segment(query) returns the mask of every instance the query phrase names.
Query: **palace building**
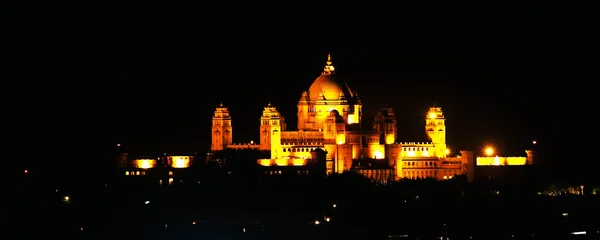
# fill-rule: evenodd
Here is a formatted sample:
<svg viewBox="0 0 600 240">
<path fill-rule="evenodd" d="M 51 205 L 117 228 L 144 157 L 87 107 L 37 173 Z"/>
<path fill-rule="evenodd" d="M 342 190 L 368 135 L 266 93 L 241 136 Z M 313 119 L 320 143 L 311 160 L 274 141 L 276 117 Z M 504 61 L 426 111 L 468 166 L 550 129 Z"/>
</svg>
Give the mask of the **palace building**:
<svg viewBox="0 0 600 240">
<path fill-rule="evenodd" d="M 383 108 L 375 117 L 371 128 L 363 127 L 363 104 L 357 92 L 352 89 L 343 81 L 337 78 L 330 56 L 322 73 L 312 84 L 307 91 L 302 92 L 297 107 L 298 130 L 287 129 L 285 119 L 275 106 L 268 104 L 264 109 L 260 118 L 260 142 L 245 144 L 234 144 L 232 134 L 232 118 L 228 108 L 222 104 L 216 108 L 212 121 L 212 151 L 216 152 L 228 149 L 253 149 L 270 151 L 270 158 L 256 160 L 267 169 L 281 169 L 271 172 L 280 173 L 282 169 L 306 166 L 315 161 L 313 152 L 318 149 L 326 151 L 324 167 L 327 173 L 341 173 L 347 171 L 354 171 L 376 180 L 382 181 L 397 180 L 402 178 L 415 179 L 429 178 L 442 179 L 449 179 L 456 175 L 466 175 L 471 181 L 476 162 L 473 151 L 461 151 L 458 156 L 450 157 L 446 144 L 446 119 L 440 107 L 430 107 L 424 123 L 425 132 L 431 142 L 397 142 L 397 133 L 396 116 L 392 108 Z"/>
</svg>

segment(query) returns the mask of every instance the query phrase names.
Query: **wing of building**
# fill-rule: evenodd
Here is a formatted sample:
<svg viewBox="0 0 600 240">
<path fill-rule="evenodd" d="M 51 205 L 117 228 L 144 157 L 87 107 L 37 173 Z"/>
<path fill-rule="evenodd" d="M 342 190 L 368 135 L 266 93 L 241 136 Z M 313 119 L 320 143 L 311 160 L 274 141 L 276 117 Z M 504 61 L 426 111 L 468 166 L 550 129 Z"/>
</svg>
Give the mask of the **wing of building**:
<svg viewBox="0 0 600 240">
<path fill-rule="evenodd" d="M 397 136 L 396 117 L 392 108 L 383 108 L 375 117 L 373 127 L 367 129 L 362 123 L 362 102 L 357 93 L 350 88 L 345 82 L 337 78 L 329 55 L 323 73 L 312 83 L 309 89 L 301 94 L 297 107 L 298 130 L 290 130 L 286 129 L 285 119 L 273 105 L 269 104 L 264 108 L 260 121 L 260 142 L 248 144 L 232 144 L 232 118 L 227 108 L 221 104 L 214 113 L 212 127 L 212 152 L 228 149 L 245 149 L 249 148 L 271 151 L 271 159 L 258 159 L 258 164 L 262 165 L 269 174 L 278 174 L 288 169 L 295 169 L 317 163 L 315 150 L 320 149 L 326 151 L 324 168 L 327 173 L 341 173 L 345 171 L 356 171 L 376 180 L 384 182 L 404 178 L 414 179 L 421 178 L 449 179 L 456 175 L 466 174 L 471 179 L 474 163 L 474 153 L 465 151 L 454 157 L 450 157 L 446 144 L 446 133 L 445 118 L 441 108 L 431 107 L 425 120 L 425 132 L 431 142 L 396 142 Z"/>
</svg>

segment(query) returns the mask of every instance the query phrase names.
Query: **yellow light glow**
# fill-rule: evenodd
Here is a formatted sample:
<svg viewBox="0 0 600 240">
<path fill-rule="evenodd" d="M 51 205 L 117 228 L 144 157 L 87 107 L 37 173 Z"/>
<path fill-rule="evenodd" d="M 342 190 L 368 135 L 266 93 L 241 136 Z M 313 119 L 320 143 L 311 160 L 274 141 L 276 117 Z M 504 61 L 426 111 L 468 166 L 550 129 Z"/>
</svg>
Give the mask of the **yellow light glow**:
<svg viewBox="0 0 600 240">
<path fill-rule="evenodd" d="M 354 115 L 352 114 L 348 114 L 348 124 L 353 124 L 355 123 L 354 119 Z"/>
<path fill-rule="evenodd" d="M 429 156 L 429 151 L 423 151 L 422 154 L 422 156 L 427 157 Z"/>
<path fill-rule="evenodd" d="M 429 113 L 429 118 L 433 118 L 432 119 L 436 118 L 436 114 L 434 113 Z"/>
<path fill-rule="evenodd" d="M 415 152 L 413 151 L 408 151 L 407 154 L 409 157 L 414 157 L 415 156 Z"/>
<path fill-rule="evenodd" d="M 292 161 L 292 165 L 295 166 L 302 166 L 306 165 L 306 159 L 293 159 Z"/>
<path fill-rule="evenodd" d="M 288 159 L 275 159 L 275 164 L 278 166 L 288 166 L 289 164 L 289 163 Z"/>
<path fill-rule="evenodd" d="M 343 134 L 337 134 L 336 139 L 336 143 L 342 145 L 340 144 L 345 144 L 346 140 L 346 138 L 345 134 L 341 133 Z"/>
<path fill-rule="evenodd" d="M 188 168 L 190 165 L 190 157 L 188 156 L 172 156 L 171 159 L 172 159 L 171 166 L 174 168 Z"/>
<path fill-rule="evenodd" d="M 385 143 L 388 144 L 393 144 L 395 142 L 395 138 L 393 134 L 387 134 L 385 139 Z"/>
<path fill-rule="evenodd" d="M 271 159 L 259 159 L 258 162 L 259 160 L 259 165 L 264 166 L 271 166 L 272 164 L 272 163 Z"/>
<path fill-rule="evenodd" d="M 445 152 L 446 155 L 450 154 L 450 150 L 448 149 L 446 149 Z"/>
<path fill-rule="evenodd" d="M 494 149 L 491 147 L 487 147 L 485 150 L 485 154 L 489 156 L 493 155 L 494 153 Z"/>
<path fill-rule="evenodd" d="M 168 180 L 169 184 L 171 184 L 175 181 L 174 180 L 173 178 L 169 178 Z"/>
<path fill-rule="evenodd" d="M 377 159 L 383 159 L 383 157 L 384 157 L 382 152 L 378 149 L 374 151 L 374 158 Z"/>
<path fill-rule="evenodd" d="M 501 165 L 519 166 L 526 165 L 526 157 L 501 157 L 498 156 L 494 157 L 477 157 L 476 162 L 477 166 L 503 166 Z"/>
<path fill-rule="evenodd" d="M 154 168 L 156 163 L 156 160 L 152 159 L 137 159 L 133 161 L 134 166 L 137 168 L 145 169 Z"/>
</svg>

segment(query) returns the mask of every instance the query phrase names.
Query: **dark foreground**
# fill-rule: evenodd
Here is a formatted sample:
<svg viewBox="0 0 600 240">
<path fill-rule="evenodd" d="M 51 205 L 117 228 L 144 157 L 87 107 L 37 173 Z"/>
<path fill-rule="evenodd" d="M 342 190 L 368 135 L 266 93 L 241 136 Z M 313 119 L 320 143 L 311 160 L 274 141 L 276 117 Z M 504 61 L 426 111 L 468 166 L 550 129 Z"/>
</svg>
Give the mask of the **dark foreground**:
<svg viewBox="0 0 600 240">
<path fill-rule="evenodd" d="M 33 239 L 58 237 L 65 239 L 333 239 L 597 239 L 600 228 L 600 202 L 596 196 L 547 197 L 512 188 L 484 185 L 469 185 L 456 181 L 414 181 L 383 185 L 373 184 L 359 176 L 350 174 L 326 178 L 274 177 L 253 180 L 241 177 L 225 177 L 208 180 L 189 180 L 163 185 L 151 180 L 126 181 L 122 179 L 89 183 L 55 183 L 24 179 L 18 194 L 18 203 L 6 211 L 13 214 L 4 214 L 3 223 L 15 239 Z M 586 231 L 587 235 L 571 235 L 576 231 Z"/>
</svg>

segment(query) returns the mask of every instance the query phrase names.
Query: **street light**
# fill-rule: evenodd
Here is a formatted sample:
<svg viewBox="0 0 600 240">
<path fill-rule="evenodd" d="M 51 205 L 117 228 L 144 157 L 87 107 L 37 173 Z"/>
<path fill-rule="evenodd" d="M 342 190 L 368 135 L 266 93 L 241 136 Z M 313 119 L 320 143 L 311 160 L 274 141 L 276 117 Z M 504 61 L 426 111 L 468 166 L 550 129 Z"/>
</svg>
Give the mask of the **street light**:
<svg viewBox="0 0 600 240">
<path fill-rule="evenodd" d="M 494 153 L 494 149 L 491 147 L 487 147 L 485 150 L 485 154 L 488 156 L 492 156 Z"/>
</svg>

